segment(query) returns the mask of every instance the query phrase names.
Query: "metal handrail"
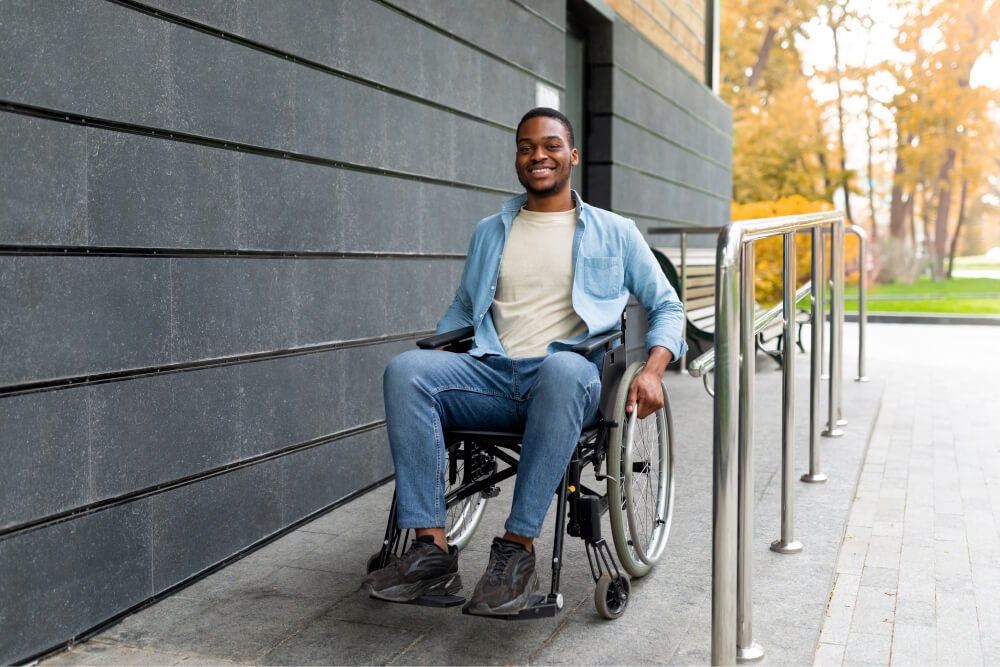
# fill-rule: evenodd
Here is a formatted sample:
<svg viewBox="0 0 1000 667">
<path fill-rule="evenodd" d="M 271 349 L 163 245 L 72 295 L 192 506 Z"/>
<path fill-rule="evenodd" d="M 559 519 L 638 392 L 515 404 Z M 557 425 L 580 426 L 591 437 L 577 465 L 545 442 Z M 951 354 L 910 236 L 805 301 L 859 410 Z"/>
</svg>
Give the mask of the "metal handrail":
<svg viewBox="0 0 1000 667">
<path fill-rule="evenodd" d="M 795 320 L 795 232 L 832 226 L 831 273 L 833 279 L 830 346 L 831 356 L 830 391 L 831 407 L 840 390 L 840 364 L 842 341 L 844 264 L 843 260 L 844 216 L 836 211 L 775 218 L 736 221 L 722 229 L 718 236 L 716 272 L 716 317 L 714 351 L 715 377 L 713 447 L 713 493 L 712 664 L 734 664 L 738 651 L 742 660 L 760 659 L 764 653 L 752 640 L 751 625 L 749 536 L 752 532 L 752 463 L 753 403 L 752 382 L 754 361 L 752 328 L 754 269 L 752 241 L 784 234 L 785 288 L 783 304 L 785 340 L 783 374 L 782 536 L 771 548 L 782 553 L 794 552 L 802 546 L 791 538 L 792 400 L 794 372 Z M 812 276 L 813 320 L 823 316 L 816 310 L 823 278 Z M 736 392 L 737 376 L 744 391 Z M 812 385 L 819 383 L 818 375 L 813 375 Z"/>
<path fill-rule="evenodd" d="M 688 370 L 693 377 L 699 377 L 711 371 L 715 365 L 715 351 L 712 349 L 705 352 L 690 363 Z M 783 314 L 785 306 L 781 303 L 754 317 L 754 335 L 760 333 L 764 328 Z M 795 302 L 797 303 L 811 292 L 812 286 L 811 280 L 795 292 Z"/>
</svg>

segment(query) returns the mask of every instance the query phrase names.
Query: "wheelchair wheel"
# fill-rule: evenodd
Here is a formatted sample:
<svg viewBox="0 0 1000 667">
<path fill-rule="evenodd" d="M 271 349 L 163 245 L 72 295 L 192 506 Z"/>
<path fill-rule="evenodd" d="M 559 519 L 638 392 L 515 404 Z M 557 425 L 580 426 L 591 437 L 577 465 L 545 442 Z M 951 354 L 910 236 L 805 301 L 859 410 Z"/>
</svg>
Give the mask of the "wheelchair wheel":
<svg viewBox="0 0 1000 667">
<path fill-rule="evenodd" d="M 670 527 L 673 499 L 673 435 L 670 409 L 666 390 L 664 386 L 664 407 L 641 420 L 625 411 L 627 395 L 632 381 L 643 368 L 644 362 L 635 362 L 626 370 L 617 389 L 613 417 L 619 424 L 609 433 L 607 458 L 609 513 L 615 548 L 624 569 L 635 578 L 648 573 L 665 548 Z"/>
<path fill-rule="evenodd" d="M 479 492 L 471 496 L 459 499 L 449 504 L 446 509 L 446 538 L 448 543 L 455 546 L 457 550 L 462 550 L 469 542 L 482 519 L 488 499 Z M 449 448 L 446 459 L 445 482 L 445 498 L 467 481 L 464 459 L 460 457 L 455 457 L 453 462 L 454 449 Z"/>
<path fill-rule="evenodd" d="M 630 590 L 630 584 L 627 574 L 613 577 L 605 572 L 600 577 L 596 583 L 594 596 L 595 608 L 602 617 L 608 619 L 615 619 L 621 616 L 624 612 L 629 600 Z"/>
</svg>

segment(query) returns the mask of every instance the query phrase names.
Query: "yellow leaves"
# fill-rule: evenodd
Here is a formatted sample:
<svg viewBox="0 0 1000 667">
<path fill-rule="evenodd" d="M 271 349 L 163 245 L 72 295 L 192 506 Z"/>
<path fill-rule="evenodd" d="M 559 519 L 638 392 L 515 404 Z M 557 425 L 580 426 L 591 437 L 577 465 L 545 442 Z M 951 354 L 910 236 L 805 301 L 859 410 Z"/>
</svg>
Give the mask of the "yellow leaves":
<svg viewBox="0 0 1000 667">
<path fill-rule="evenodd" d="M 783 241 L 781 235 L 755 242 L 756 298 L 759 303 L 768 307 L 779 303 L 782 298 L 783 274 Z M 798 194 L 772 201 L 760 201 L 743 204 L 731 203 L 731 220 L 740 220 L 794 215 L 833 210 L 833 206 L 827 201 L 811 201 Z M 797 288 L 809 281 L 811 273 L 811 235 L 799 234 L 796 240 L 796 258 Z M 848 284 L 855 284 L 858 278 L 859 243 L 855 235 L 848 235 L 845 244 L 845 256 Z M 829 244 L 825 255 L 829 258 Z"/>
</svg>

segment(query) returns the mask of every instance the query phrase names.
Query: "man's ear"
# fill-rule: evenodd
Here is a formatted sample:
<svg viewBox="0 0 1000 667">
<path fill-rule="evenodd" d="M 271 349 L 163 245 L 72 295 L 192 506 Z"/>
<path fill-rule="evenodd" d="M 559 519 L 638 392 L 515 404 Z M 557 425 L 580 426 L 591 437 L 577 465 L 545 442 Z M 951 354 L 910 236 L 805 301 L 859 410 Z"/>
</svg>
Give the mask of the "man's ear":
<svg viewBox="0 0 1000 667">
<path fill-rule="evenodd" d="M 579 152 L 577 148 L 573 148 L 571 152 L 571 166 L 576 167 L 579 163 Z"/>
</svg>

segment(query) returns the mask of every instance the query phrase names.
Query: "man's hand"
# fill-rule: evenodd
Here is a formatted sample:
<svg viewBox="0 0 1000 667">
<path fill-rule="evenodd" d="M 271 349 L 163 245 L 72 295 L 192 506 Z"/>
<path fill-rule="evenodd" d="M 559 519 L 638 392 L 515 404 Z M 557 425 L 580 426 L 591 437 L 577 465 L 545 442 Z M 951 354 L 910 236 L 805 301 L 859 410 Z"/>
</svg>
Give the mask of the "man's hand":
<svg viewBox="0 0 1000 667">
<path fill-rule="evenodd" d="M 637 418 L 643 419 L 662 407 L 664 403 L 661 381 L 663 373 L 673 357 L 671 352 L 662 346 L 655 346 L 650 351 L 649 359 L 641 372 L 635 377 L 630 386 L 626 402 L 626 412 L 629 413 L 638 408 Z"/>
</svg>

